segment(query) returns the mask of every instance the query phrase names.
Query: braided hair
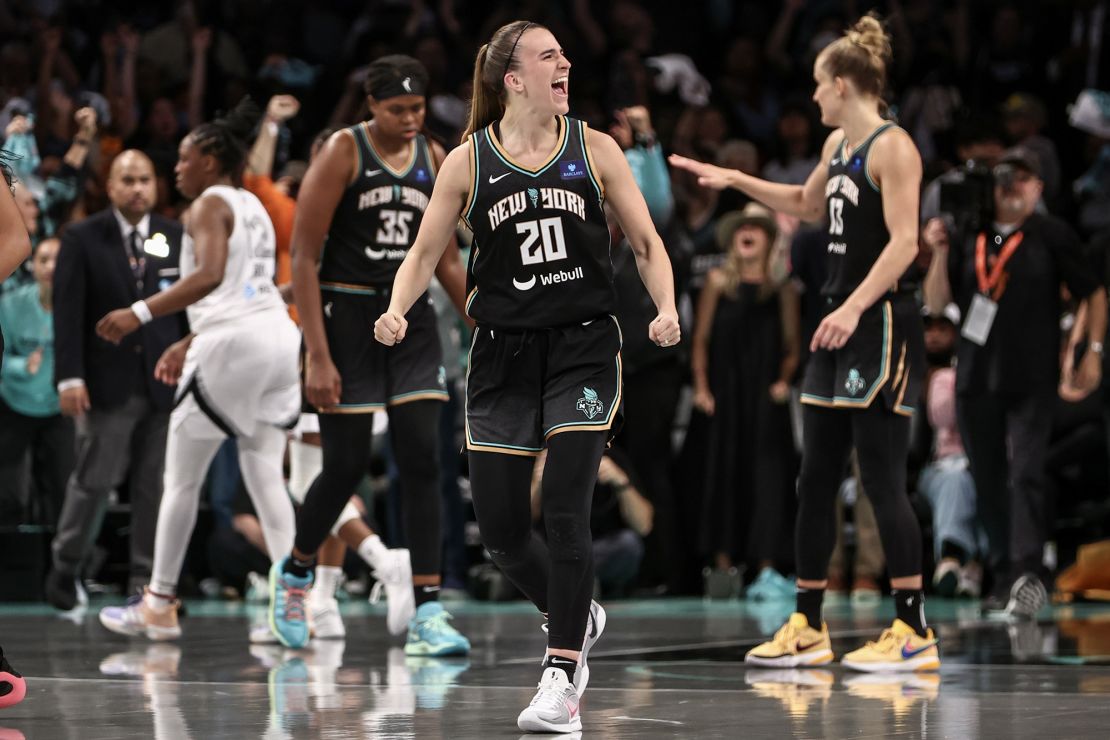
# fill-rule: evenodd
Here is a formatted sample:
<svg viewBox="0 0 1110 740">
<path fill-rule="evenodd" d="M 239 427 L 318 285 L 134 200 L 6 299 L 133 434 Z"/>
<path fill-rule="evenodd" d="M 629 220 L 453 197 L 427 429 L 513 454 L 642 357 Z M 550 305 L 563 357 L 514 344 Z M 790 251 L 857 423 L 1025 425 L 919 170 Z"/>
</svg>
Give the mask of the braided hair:
<svg viewBox="0 0 1110 740">
<path fill-rule="evenodd" d="M 235 183 L 240 182 L 250 144 L 251 136 L 262 117 L 263 112 L 249 96 L 245 96 L 234 109 L 210 122 L 202 124 L 193 130 L 190 135 L 194 146 L 203 154 L 214 156 L 220 165 L 221 173 L 229 175 Z"/>
</svg>

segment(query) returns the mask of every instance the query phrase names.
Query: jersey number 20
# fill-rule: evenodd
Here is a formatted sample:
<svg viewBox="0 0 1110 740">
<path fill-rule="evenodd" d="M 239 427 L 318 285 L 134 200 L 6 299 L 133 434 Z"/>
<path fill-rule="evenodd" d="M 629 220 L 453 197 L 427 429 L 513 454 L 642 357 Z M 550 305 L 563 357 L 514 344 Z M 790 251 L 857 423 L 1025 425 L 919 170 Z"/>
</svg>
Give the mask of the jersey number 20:
<svg viewBox="0 0 1110 740">
<path fill-rule="evenodd" d="M 380 211 L 382 219 L 382 224 L 376 235 L 377 243 L 385 245 L 409 245 L 410 223 L 413 217 L 413 213 L 409 211 L 400 211 L 389 209 L 384 209 Z"/>
<path fill-rule="evenodd" d="M 516 230 L 518 234 L 527 234 L 526 240 L 519 246 L 523 265 L 537 264 L 565 259 L 567 255 L 561 217 L 551 217 L 542 219 L 517 223 Z"/>
</svg>

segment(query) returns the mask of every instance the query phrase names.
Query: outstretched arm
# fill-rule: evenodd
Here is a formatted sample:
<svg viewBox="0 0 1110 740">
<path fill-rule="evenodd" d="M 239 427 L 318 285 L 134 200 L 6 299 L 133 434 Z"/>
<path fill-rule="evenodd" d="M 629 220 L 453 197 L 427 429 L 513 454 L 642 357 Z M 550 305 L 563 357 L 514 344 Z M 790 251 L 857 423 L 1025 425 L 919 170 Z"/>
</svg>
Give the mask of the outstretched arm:
<svg viewBox="0 0 1110 740">
<path fill-rule="evenodd" d="M 841 131 L 835 131 L 827 138 L 823 148 L 821 160 L 802 186 L 775 183 L 735 170 L 720 167 L 672 154 L 668 160 L 673 167 L 689 171 L 698 177 L 698 184 L 716 190 L 733 188 L 741 191 L 775 211 L 783 212 L 809 222 L 820 222 L 824 217 L 824 189 L 826 184 L 828 165 L 833 153 L 843 138 Z"/>
</svg>

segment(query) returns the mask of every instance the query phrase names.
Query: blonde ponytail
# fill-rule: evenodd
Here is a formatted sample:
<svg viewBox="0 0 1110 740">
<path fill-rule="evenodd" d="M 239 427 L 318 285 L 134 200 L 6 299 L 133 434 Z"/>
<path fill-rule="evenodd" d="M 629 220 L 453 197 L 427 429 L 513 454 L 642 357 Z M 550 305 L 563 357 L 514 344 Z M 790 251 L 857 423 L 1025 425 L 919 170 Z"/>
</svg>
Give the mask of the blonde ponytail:
<svg viewBox="0 0 1110 740">
<path fill-rule="evenodd" d="M 462 137 L 463 143 L 473 133 L 480 130 L 501 117 L 504 112 L 505 99 L 504 76 L 509 72 L 519 68 L 516 49 L 525 31 L 543 26 L 528 21 L 518 20 L 504 25 L 495 32 L 489 42 L 480 48 L 476 57 L 473 75 L 473 91 L 466 129 Z"/>
</svg>

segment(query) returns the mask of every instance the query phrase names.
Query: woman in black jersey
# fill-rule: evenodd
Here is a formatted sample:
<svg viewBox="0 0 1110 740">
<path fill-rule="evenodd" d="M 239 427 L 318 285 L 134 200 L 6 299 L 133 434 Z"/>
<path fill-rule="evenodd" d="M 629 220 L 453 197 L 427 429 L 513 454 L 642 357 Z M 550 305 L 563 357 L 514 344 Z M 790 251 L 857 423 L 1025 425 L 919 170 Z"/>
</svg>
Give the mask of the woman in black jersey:
<svg viewBox="0 0 1110 740">
<path fill-rule="evenodd" d="M 864 487 L 875 509 L 896 603 L 897 618 L 878 640 L 843 657 L 844 665 L 864 671 L 919 670 L 940 667 L 935 640 L 923 621 L 920 529 L 906 494 L 906 466 L 910 420 L 924 374 L 924 346 L 919 310 L 908 286 L 899 281 L 917 255 L 921 159 L 909 135 L 881 117 L 887 62 L 890 56 L 889 39 L 876 17 L 866 16 L 820 53 L 814 65 L 815 93 L 823 123 L 836 129 L 824 143 L 821 162 L 802 186 L 775 184 L 744 174 L 672 155 L 671 165 L 696 173 L 701 185 L 718 189 L 734 187 L 773 208 L 813 222 L 828 217 L 828 278 L 822 290 L 826 313 L 810 343 L 812 354 L 803 383 L 803 461 L 798 485 L 799 505 L 796 527 L 798 609 L 772 639 L 747 653 L 749 664 L 780 667 L 828 663 L 834 657 L 821 611 L 829 561 L 835 542 L 835 497 L 850 450 L 856 448 Z"/>
<path fill-rule="evenodd" d="M 6 280 L 30 255 L 30 240 L 23 221 L 14 200 L 14 177 L 11 169 L 0 153 L 0 167 L 6 187 L 0 188 L 3 192 L 0 196 L 0 281 Z M 26 685 L 23 677 L 12 668 L 4 656 L 0 646 L 0 708 L 11 706 L 22 701 L 26 693 Z M 2 357 L 3 337 L 0 333 L 0 357 Z"/>
<path fill-rule="evenodd" d="M 467 313 L 476 321 L 467 379 L 466 430 L 473 498 L 483 540 L 494 561 L 548 618 L 548 652 L 538 693 L 517 719 L 521 730 L 570 732 L 581 728 L 578 702 L 589 678 L 585 655 L 604 628 L 604 611 L 590 600 L 593 584 L 590 536 L 590 500 L 603 450 L 614 431 L 620 406 L 620 331 L 612 315 L 615 299 L 603 200 L 607 200 L 629 239 L 642 277 L 659 313 L 646 329 L 657 345 L 674 345 L 680 338 L 669 260 L 620 148 L 608 135 L 590 130 L 582 122 L 566 117 L 570 63 L 548 28 L 520 20 L 500 28 L 476 56 L 474 92 L 466 138 L 445 160 L 417 239 L 397 273 L 389 306 L 375 324 L 375 336 L 387 346 L 408 340 L 408 312 L 425 287 L 460 214 L 475 234 L 468 272 Z M 547 544 L 531 534 L 529 503 L 533 459 L 546 446 L 548 454 L 542 485 Z"/>
<path fill-rule="evenodd" d="M 375 342 L 367 329 L 388 304 L 392 278 L 415 237 L 431 195 L 443 148 L 422 136 L 428 75 L 419 61 L 401 54 L 377 58 L 367 70 L 366 88 L 372 119 L 335 132 L 312 162 L 299 193 L 292 239 L 293 290 L 304 336 L 304 389 L 308 402 L 319 410 L 323 465 L 299 510 L 294 550 L 272 574 L 271 627 L 286 646 L 302 647 L 309 638 L 302 601 L 315 555 L 334 526 L 348 520 L 340 514 L 366 471 L 372 432 L 372 413 L 386 411 L 390 423 L 392 447 L 404 493 L 403 519 L 408 550 L 387 551 L 377 536 L 366 535 L 357 548 L 388 593 L 387 628 L 396 635 L 407 631 L 406 654 L 424 656 L 467 654 L 470 642 L 448 623 L 450 616 L 439 603 L 441 556 L 438 439 L 439 420 L 448 392 L 434 310 L 425 294 L 415 301 L 412 342 L 394 351 Z M 452 249 L 440 263 L 439 277 L 461 308 L 464 286 L 463 270 L 451 234 L 446 234 L 440 252 L 451 241 Z M 335 579 L 324 585 L 334 595 Z"/>
</svg>

